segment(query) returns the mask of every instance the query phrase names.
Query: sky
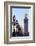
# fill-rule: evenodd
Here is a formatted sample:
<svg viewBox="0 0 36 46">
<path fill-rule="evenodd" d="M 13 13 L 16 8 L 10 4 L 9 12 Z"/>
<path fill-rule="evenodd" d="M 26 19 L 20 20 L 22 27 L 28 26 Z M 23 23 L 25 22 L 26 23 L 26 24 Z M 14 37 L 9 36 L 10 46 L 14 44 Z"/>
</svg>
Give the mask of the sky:
<svg viewBox="0 0 36 46">
<path fill-rule="evenodd" d="M 12 11 L 12 16 L 14 16 L 15 14 L 17 21 L 20 17 L 22 21 L 22 18 L 23 20 L 26 13 L 29 14 L 30 13 L 31 15 L 31 9 L 32 8 L 28 9 L 23 8 L 25 9 L 19 8 L 13 8 Z"/>
<path fill-rule="evenodd" d="M 18 22 L 23 29 L 24 29 L 24 21 L 25 15 L 27 12 L 28 15 L 28 19 L 30 23 L 30 19 L 29 14 L 33 13 L 32 12 L 31 10 L 33 9 L 29 8 L 31 9 L 27 9 L 23 8 L 24 9 L 20 8 L 12 8 L 12 18 L 15 14 L 16 18 L 17 21 L 18 19 Z"/>
</svg>

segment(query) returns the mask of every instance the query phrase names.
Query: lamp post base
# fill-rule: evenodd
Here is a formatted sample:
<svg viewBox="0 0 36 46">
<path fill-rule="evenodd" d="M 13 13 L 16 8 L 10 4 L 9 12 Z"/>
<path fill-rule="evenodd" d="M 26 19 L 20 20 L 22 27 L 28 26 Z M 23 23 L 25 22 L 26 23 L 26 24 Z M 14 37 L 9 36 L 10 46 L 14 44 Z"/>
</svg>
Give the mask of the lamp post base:
<svg viewBox="0 0 36 46">
<path fill-rule="evenodd" d="M 25 33 L 24 32 L 24 36 L 29 36 L 29 32 Z"/>
</svg>

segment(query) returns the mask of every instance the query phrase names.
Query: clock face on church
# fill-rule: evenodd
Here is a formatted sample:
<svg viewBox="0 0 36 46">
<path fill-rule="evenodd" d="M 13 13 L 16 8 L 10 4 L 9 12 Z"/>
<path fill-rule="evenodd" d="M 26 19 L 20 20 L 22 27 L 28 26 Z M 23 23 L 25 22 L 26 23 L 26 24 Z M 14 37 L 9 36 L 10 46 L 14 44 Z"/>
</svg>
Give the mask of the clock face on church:
<svg viewBox="0 0 36 46">
<path fill-rule="evenodd" d="M 32 3 L 30 4 L 30 3 L 22 3 L 22 2 L 20 3 L 19 2 L 16 2 L 16 3 L 15 2 L 12 2 L 11 4 L 10 3 L 8 3 L 9 5 L 8 5 L 8 41 L 11 41 L 8 43 L 15 42 L 16 41 L 17 43 L 20 43 L 18 41 L 22 41 L 22 42 L 25 41 L 24 43 L 26 43 L 26 42 L 31 42 L 31 40 L 33 40 L 34 38 L 33 38 L 33 32 L 35 32 L 33 31 L 34 29 L 33 29 L 34 27 L 33 26 L 35 25 L 33 24 L 34 22 L 33 20 L 35 19 L 33 17 L 34 17 L 34 12 L 33 11 L 34 11 L 34 3 L 33 4 Z M 33 42 L 33 41 L 32 42 Z"/>
</svg>

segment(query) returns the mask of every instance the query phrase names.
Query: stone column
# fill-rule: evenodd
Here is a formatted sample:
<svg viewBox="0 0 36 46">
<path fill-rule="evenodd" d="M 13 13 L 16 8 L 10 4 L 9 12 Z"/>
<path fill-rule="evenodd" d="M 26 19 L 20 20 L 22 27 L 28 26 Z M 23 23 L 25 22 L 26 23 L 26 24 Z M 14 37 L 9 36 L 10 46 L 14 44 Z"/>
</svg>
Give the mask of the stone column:
<svg viewBox="0 0 36 46">
<path fill-rule="evenodd" d="M 28 29 L 28 21 L 27 14 L 25 14 L 24 25 L 24 36 L 29 36 Z"/>
</svg>

